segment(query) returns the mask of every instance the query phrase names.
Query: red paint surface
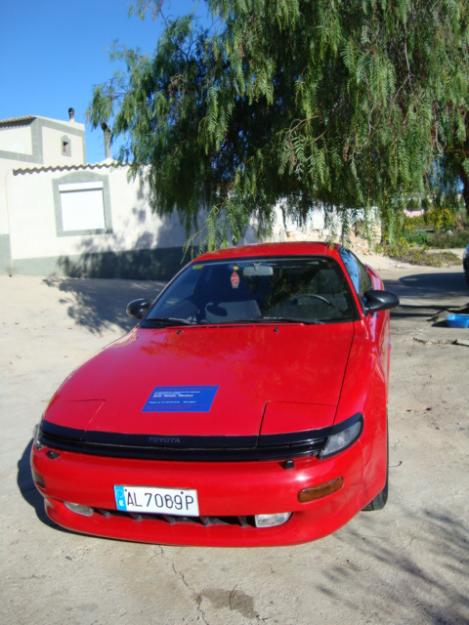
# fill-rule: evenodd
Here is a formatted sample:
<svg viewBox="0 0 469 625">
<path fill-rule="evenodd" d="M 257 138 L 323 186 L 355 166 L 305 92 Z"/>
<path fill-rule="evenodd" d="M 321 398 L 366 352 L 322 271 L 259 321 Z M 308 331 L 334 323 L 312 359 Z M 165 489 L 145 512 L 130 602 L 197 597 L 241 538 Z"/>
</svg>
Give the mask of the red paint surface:
<svg viewBox="0 0 469 625">
<path fill-rule="evenodd" d="M 361 411 L 364 417 L 364 430 L 359 440 L 346 450 L 329 459 L 295 460 L 295 469 L 285 470 L 279 462 L 186 462 L 116 459 L 62 452 L 58 459 L 48 459 L 45 448 L 32 450 L 32 468 L 46 479 L 47 514 L 60 525 L 82 532 L 130 540 L 167 543 L 219 545 L 262 545 L 300 543 L 327 535 L 348 521 L 384 487 L 386 473 L 386 403 L 389 366 L 389 312 L 364 316 L 360 307 L 359 321 L 323 325 L 265 324 L 149 329 L 136 329 L 104 350 L 70 376 L 55 395 L 46 412 L 46 421 L 73 428 L 134 434 L 189 435 L 247 435 L 287 433 L 325 427 Z M 172 526 L 151 518 L 138 523 L 129 518 L 96 514 L 89 518 L 77 516 L 62 505 L 65 500 L 110 510 L 115 509 L 113 484 L 141 485 L 197 489 L 201 516 L 248 515 L 273 512 L 294 512 L 289 522 L 277 528 L 206 527 L 180 523 Z M 219 385 L 218 391 L 209 413 L 144 413 L 141 409 L 157 385 Z M 250 246 L 203 255 L 193 262 L 216 258 L 301 254 L 332 255 L 343 268 L 337 248 L 322 244 L 294 243 Z M 298 490 L 343 476 L 343 489 L 318 501 L 300 505 L 297 499 Z M 377 275 L 370 272 L 375 289 L 383 286 Z"/>
</svg>

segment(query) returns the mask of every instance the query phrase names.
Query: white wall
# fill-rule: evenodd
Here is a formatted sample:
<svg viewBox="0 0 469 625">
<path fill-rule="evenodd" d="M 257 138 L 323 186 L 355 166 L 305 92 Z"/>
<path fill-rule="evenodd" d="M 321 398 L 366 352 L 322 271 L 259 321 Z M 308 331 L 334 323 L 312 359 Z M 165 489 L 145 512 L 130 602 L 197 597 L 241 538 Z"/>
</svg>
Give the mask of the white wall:
<svg viewBox="0 0 469 625">
<path fill-rule="evenodd" d="M 84 164 L 84 137 L 67 132 L 65 124 L 63 129 L 50 128 L 44 125 L 42 129 L 43 153 L 43 165 L 61 165 Z M 62 137 L 67 136 L 71 144 L 71 156 L 62 155 Z M 78 127 L 83 125 L 76 124 L 73 126 Z"/>
<path fill-rule="evenodd" d="M 27 162 L 0 158 L 0 234 L 8 234 L 9 230 L 9 220 L 8 218 L 9 210 L 11 175 L 12 170 L 16 168 L 21 168 L 34 166 L 35 165 Z"/>
<path fill-rule="evenodd" d="M 0 127 L 0 150 L 19 153 L 27 155 L 32 155 L 32 143 L 31 124 L 22 126 L 4 127 Z"/>
<path fill-rule="evenodd" d="M 80 176 L 86 175 L 86 171 L 108 177 L 112 215 L 112 232 L 105 234 L 94 234 L 58 236 L 57 231 L 53 186 L 53 179 L 59 180 L 70 172 L 64 171 L 31 173 L 15 175 L 10 174 L 8 182 L 9 194 L 10 230 L 12 259 L 37 258 L 56 256 L 68 256 L 86 253 L 110 251 L 116 252 L 137 249 L 150 249 L 156 247 L 179 247 L 185 244 L 186 238 L 184 230 L 176 217 L 169 219 L 158 217 L 152 213 L 148 205 L 145 189 L 141 188 L 138 180 L 132 181 L 127 180 L 127 167 L 113 167 L 100 169 L 80 170 Z"/>
</svg>

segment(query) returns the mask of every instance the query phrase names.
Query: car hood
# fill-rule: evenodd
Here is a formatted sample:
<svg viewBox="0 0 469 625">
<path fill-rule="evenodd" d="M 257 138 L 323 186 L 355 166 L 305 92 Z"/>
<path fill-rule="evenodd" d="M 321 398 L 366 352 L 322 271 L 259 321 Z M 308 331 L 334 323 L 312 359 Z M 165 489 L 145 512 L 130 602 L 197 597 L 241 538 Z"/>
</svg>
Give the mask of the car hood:
<svg viewBox="0 0 469 625">
<path fill-rule="evenodd" d="M 190 328 L 136 329 L 98 354 L 71 375 L 54 396 L 46 412 L 46 420 L 57 425 L 92 431 L 138 434 L 205 436 L 241 436 L 290 432 L 326 427 L 333 422 L 354 332 L 354 323 L 317 325 L 246 325 L 194 327 Z M 186 408 L 177 403 L 167 411 L 149 401 L 160 387 L 177 387 L 182 393 L 190 387 L 212 387 L 201 391 L 204 399 L 213 399 L 210 407 L 199 402 Z"/>
</svg>

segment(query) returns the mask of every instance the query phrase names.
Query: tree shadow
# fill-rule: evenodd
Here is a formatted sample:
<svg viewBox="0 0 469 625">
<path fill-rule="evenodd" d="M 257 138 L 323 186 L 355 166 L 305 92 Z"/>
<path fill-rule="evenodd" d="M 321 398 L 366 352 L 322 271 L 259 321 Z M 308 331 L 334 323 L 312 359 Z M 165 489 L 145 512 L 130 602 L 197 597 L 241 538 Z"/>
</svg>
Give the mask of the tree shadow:
<svg viewBox="0 0 469 625">
<path fill-rule="evenodd" d="M 136 323 L 125 314 L 125 307 L 130 300 L 142 297 L 152 300 L 161 290 L 164 284 L 198 252 L 197 246 L 185 246 L 185 233 L 176 215 L 159 217 L 157 223 L 146 207 L 135 206 L 118 232 L 107 233 L 105 237 L 94 235 L 80 240 L 78 255 L 63 256 L 58 259 L 59 275 L 53 275 L 45 279 L 44 283 L 63 292 L 67 296 L 59 301 L 67 306 L 67 314 L 77 324 L 95 333 L 116 325 L 125 331 L 130 330 Z"/>
<path fill-rule="evenodd" d="M 402 622 L 402 610 L 416 611 L 419 621 L 407 615 L 406 622 L 420 622 L 429 625 L 458 625 L 469 622 L 469 595 L 467 591 L 467 573 L 469 569 L 469 527 L 465 519 L 456 516 L 448 510 L 426 507 L 419 510 L 411 510 L 400 507 L 399 516 L 406 518 L 405 534 L 400 534 L 396 527 L 390 529 L 388 525 L 377 531 L 378 525 L 367 516 L 360 515 L 360 530 L 356 523 L 333 536 L 336 540 L 353 546 L 360 554 L 359 570 L 363 571 L 363 565 L 366 561 L 370 564 L 369 573 L 359 574 L 351 567 L 335 567 L 324 573 L 326 582 L 319 590 L 337 600 L 344 601 L 341 591 L 341 583 L 347 584 L 353 581 L 357 596 L 368 596 L 367 610 L 381 615 L 383 622 Z M 385 597 L 373 593 L 373 588 L 386 587 Z M 348 600 L 348 606 L 356 610 L 359 606 Z"/>
<path fill-rule="evenodd" d="M 67 314 L 76 324 L 85 328 L 91 332 L 99 334 L 105 329 L 117 326 L 127 332 L 135 325 L 136 321 L 128 316 L 125 311 L 127 303 L 132 300 L 140 297 L 153 300 L 163 287 L 164 282 L 152 282 L 116 280 L 63 278 L 45 278 L 43 283 L 64 293 L 65 297 L 59 301 L 67 306 Z"/>
<path fill-rule="evenodd" d="M 431 305 L 413 305 L 401 304 L 391 311 L 391 317 L 396 319 L 403 318 L 423 318 L 428 320 L 429 318 L 439 312 L 447 310 L 449 306 Z"/>
<path fill-rule="evenodd" d="M 188 245 L 186 233 L 177 215 L 167 215 L 155 217 L 149 210 L 145 203 L 140 206 L 134 206 L 123 224 L 119 224 L 119 229 L 102 235 L 91 235 L 80 240 L 76 254 L 59 256 L 57 263 L 60 274 L 67 277 L 84 278 L 108 278 L 167 281 L 189 260 L 198 253 L 197 238 L 195 236 L 193 245 Z"/>
<path fill-rule="evenodd" d="M 385 287 L 400 297 L 411 299 L 438 300 L 439 299 L 469 296 L 469 290 L 465 282 L 463 271 L 459 272 L 437 272 L 413 274 L 404 276 L 398 279 L 389 279 L 385 280 Z"/>
<path fill-rule="evenodd" d="M 424 318 L 429 320 L 439 313 L 458 306 L 458 304 L 448 302 L 444 305 L 443 300 L 453 300 L 467 297 L 469 300 L 469 292 L 462 272 L 426 273 L 406 275 L 398 279 L 384 279 L 385 288 L 395 293 L 400 299 L 406 301 L 391 311 L 393 319 L 406 318 Z"/>
</svg>

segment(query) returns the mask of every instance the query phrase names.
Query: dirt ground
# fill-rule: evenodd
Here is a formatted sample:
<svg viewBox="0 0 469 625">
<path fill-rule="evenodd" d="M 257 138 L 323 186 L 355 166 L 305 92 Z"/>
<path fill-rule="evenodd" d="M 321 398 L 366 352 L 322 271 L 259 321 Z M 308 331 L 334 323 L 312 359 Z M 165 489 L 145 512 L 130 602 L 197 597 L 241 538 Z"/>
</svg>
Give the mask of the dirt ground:
<svg viewBox="0 0 469 625">
<path fill-rule="evenodd" d="M 384 511 L 358 514 L 344 529 L 320 541 L 295 547 L 255 549 L 219 549 L 164 547 L 98 539 L 69 533 L 51 526 L 43 515 L 41 498 L 33 487 L 28 462 L 32 430 L 53 391 L 70 371 L 132 325 L 123 312 L 128 299 L 155 292 L 162 285 L 137 282 L 1 277 L 0 360 L 1 476 L 0 621 L 1 625 L 150 625 L 214 624 L 345 625 L 461 625 L 469 620 L 469 347 L 451 342 L 469 337 L 469 331 L 432 327 L 427 317 L 448 305 L 468 303 L 469 298 L 460 267 L 438 270 L 388 264 L 381 272 L 388 285 L 400 295 L 402 305 L 393 315 L 392 382 L 390 392 L 390 500 Z"/>
</svg>

